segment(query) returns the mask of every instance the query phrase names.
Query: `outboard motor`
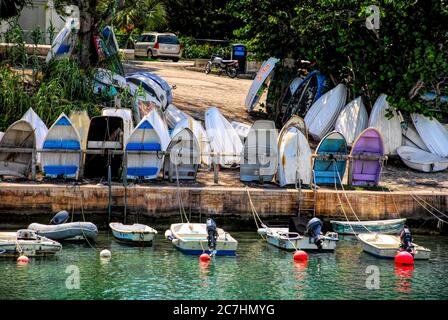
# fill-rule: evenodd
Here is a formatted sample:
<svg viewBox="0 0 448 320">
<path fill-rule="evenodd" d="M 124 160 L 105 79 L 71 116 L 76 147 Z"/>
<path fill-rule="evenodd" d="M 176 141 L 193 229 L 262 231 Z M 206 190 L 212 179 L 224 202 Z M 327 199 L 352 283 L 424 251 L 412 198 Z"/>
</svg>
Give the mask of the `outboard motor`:
<svg viewBox="0 0 448 320">
<path fill-rule="evenodd" d="M 69 214 L 67 211 L 63 210 L 59 212 L 50 220 L 50 224 L 52 224 L 57 225 L 62 224 L 67 222 L 69 218 Z"/>
<path fill-rule="evenodd" d="M 216 223 L 212 218 L 208 218 L 206 222 L 206 226 L 208 237 L 207 236 L 208 241 L 208 245 L 209 249 L 213 251 L 216 247 L 217 237 L 217 227 Z"/>
<path fill-rule="evenodd" d="M 409 228 L 405 225 L 403 229 L 400 234 L 401 243 L 400 248 L 401 250 L 406 251 L 412 254 L 414 253 L 414 247 L 412 241 L 413 241 L 411 232 Z"/>
<path fill-rule="evenodd" d="M 322 244 L 323 242 L 320 235 L 321 235 L 322 222 L 319 218 L 315 217 L 310 220 L 309 221 L 307 225 L 307 233 L 310 237 L 314 238 L 314 243 L 318 248 L 320 251 L 322 248 Z"/>
</svg>

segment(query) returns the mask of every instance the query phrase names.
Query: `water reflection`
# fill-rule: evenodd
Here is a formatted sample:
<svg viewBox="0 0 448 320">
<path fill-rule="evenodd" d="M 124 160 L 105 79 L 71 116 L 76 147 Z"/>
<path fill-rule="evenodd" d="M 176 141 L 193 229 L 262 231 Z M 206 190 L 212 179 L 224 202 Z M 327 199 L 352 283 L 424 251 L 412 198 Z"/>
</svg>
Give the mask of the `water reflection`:
<svg viewBox="0 0 448 320">
<path fill-rule="evenodd" d="M 413 278 L 414 266 L 412 265 L 403 266 L 405 265 L 401 266 L 395 266 L 396 286 L 395 288 L 396 292 L 409 294 L 413 292 L 412 287 L 412 280 Z"/>
</svg>

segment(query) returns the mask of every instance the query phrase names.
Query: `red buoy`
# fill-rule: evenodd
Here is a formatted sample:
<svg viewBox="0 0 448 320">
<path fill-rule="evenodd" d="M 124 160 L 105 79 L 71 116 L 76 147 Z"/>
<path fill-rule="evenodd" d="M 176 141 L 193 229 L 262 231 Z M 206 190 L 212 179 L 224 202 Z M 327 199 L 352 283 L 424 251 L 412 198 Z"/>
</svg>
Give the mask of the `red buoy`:
<svg viewBox="0 0 448 320">
<path fill-rule="evenodd" d="M 199 260 L 202 262 L 206 262 L 210 261 L 211 258 L 209 254 L 205 253 L 204 253 L 199 256 Z"/>
<path fill-rule="evenodd" d="M 400 251 L 402 252 L 398 252 L 395 257 L 395 264 L 398 265 L 413 265 L 414 263 L 414 258 L 409 252 L 405 251 Z"/>
<path fill-rule="evenodd" d="M 26 256 L 22 255 L 18 257 L 17 262 L 23 264 L 27 264 L 29 262 L 29 258 Z"/>
<path fill-rule="evenodd" d="M 297 250 L 294 254 L 294 261 L 307 261 L 308 259 L 308 255 L 305 251 L 301 250 Z"/>
</svg>

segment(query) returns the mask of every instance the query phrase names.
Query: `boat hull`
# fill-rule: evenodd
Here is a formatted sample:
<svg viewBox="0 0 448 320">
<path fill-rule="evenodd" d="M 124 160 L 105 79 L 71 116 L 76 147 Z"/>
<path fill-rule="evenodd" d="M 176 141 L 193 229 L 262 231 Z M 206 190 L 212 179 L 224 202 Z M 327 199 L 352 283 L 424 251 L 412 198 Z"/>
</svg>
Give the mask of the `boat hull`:
<svg viewBox="0 0 448 320">
<path fill-rule="evenodd" d="M 396 236 L 380 234 L 364 234 L 357 236 L 363 245 L 363 251 L 370 254 L 380 258 L 390 259 L 394 259 L 399 249 L 400 245 L 400 238 Z M 414 243 L 415 252 L 414 257 L 415 260 L 429 260 L 431 251 L 428 249 L 420 246 Z"/>
<path fill-rule="evenodd" d="M 128 225 L 124 225 L 120 223 L 112 223 L 109 225 L 111 229 L 114 237 L 117 241 L 122 243 L 131 245 L 148 246 L 152 246 L 155 236 L 158 232 L 156 230 L 145 225 L 140 224 Z"/>
<path fill-rule="evenodd" d="M 362 234 L 371 232 L 387 234 L 398 234 L 402 230 L 405 223 L 406 219 L 391 219 L 393 220 L 388 220 L 368 221 L 368 224 L 357 223 L 352 223 L 341 221 L 329 221 L 332 225 L 334 232 L 343 235 L 347 235 Z"/>
<path fill-rule="evenodd" d="M 170 229 L 165 232 L 165 237 L 173 242 L 174 247 L 186 254 L 191 255 L 199 255 L 203 253 L 212 253 L 208 247 L 206 228 L 205 224 L 194 223 L 173 224 Z M 238 244 L 238 242 L 229 234 L 222 229 L 218 228 L 217 231 L 218 235 L 215 250 L 213 254 L 217 256 L 235 256 Z"/>
<path fill-rule="evenodd" d="M 40 256 L 44 256 L 53 255 L 62 250 L 62 246 L 58 242 L 47 239 L 42 237 L 37 240 L 31 240 L 17 239 L 17 235 L 16 232 L 0 232 L 0 257 L 7 257 L 25 255 L 31 257 Z"/>
<path fill-rule="evenodd" d="M 36 231 L 37 234 L 52 240 L 61 241 L 75 241 L 84 240 L 95 241 L 98 235 L 98 231 L 97 227 L 93 223 L 87 222 L 72 222 L 70 223 L 65 223 L 57 225 L 48 225 L 33 223 L 28 226 L 28 229 Z"/>
</svg>

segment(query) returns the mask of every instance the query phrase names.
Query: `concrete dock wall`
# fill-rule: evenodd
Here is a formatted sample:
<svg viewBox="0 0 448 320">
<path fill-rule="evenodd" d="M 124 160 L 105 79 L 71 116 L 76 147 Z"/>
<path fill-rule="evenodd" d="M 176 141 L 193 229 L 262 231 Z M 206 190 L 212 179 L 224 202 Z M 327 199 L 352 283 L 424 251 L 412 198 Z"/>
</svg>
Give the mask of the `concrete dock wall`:
<svg viewBox="0 0 448 320">
<path fill-rule="evenodd" d="M 231 218 L 240 221 L 252 221 L 253 217 L 246 189 L 242 188 L 208 187 L 201 188 L 183 187 L 179 189 L 169 186 L 129 186 L 127 190 L 127 212 L 130 216 L 138 214 L 142 218 L 172 220 L 179 219 L 178 191 L 179 192 L 187 215 L 204 216 L 211 214 L 220 218 Z M 0 183 L 0 224 L 6 224 L 16 221 L 30 221 L 38 219 L 46 219 L 59 210 L 75 211 L 78 215 L 81 212 L 97 221 L 107 221 L 108 214 L 109 190 L 107 186 L 99 185 L 87 185 L 77 186 L 45 184 L 14 184 Z M 431 220 L 433 225 L 437 220 L 412 198 L 409 192 L 383 192 L 349 191 L 345 193 L 328 190 L 319 190 L 317 196 L 316 215 L 327 221 L 334 219 L 345 220 L 342 207 L 350 220 L 356 220 L 348 203 L 350 203 L 353 209 L 361 220 L 370 220 L 403 217 L 419 222 Z M 249 191 L 256 210 L 261 217 L 266 219 L 285 220 L 289 217 L 297 215 L 299 204 L 299 193 L 293 189 L 264 189 L 250 188 Z M 411 193 L 422 203 L 424 201 L 444 212 L 448 212 L 448 193 L 415 192 Z M 125 199 L 125 189 L 121 186 L 112 186 L 111 201 L 113 212 L 120 213 L 124 211 Z M 312 191 L 306 190 L 302 192 L 301 209 L 312 209 L 314 196 Z M 310 210 L 301 213 L 311 214 Z"/>
</svg>

